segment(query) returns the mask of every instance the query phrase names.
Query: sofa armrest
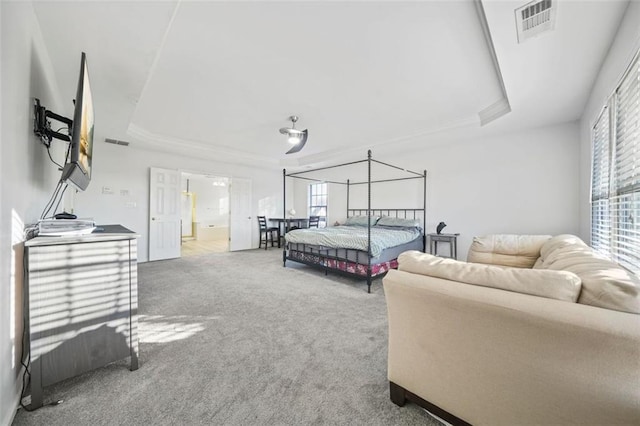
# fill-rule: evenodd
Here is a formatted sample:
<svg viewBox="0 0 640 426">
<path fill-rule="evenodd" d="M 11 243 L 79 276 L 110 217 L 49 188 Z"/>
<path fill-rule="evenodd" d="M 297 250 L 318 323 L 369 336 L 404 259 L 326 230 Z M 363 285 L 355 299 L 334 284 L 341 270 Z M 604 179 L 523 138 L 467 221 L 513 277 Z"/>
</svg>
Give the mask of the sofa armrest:
<svg viewBox="0 0 640 426">
<path fill-rule="evenodd" d="M 640 316 L 588 306 L 392 270 L 384 279 L 389 321 L 389 380 L 471 424 L 540 424 L 563 423 L 640 424 Z"/>
</svg>

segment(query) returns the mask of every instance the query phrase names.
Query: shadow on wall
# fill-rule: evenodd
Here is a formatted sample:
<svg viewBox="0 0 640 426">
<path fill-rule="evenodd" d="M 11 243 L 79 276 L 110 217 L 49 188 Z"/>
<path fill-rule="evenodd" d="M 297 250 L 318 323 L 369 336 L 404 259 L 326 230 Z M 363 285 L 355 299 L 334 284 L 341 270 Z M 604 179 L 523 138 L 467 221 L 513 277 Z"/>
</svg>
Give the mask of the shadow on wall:
<svg viewBox="0 0 640 426">
<path fill-rule="evenodd" d="M 25 111 L 23 116 L 28 118 L 24 131 L 27 137 L 22 141 L 13 141 L 13 143 L 26 143 L 26 158 L 29 164 L 25 165 L 28 180 L 36 187 L 48 190 L 54 186 L 56 182 L 52 182 L 47 171 L 58 167 L 50 162 L 45 147 L 33 132 L 33 98 L 39 98 L 44 106 L 63 116 L 67 116 L 66 111 L 56 111 L 54 105 L 55 93 L 51 88 L 53 83 L 48 81 L 41 58 L 42 54 L 32 40 L 31 51 L 29 99 L 25 101 Z M 51 154 L 61 165 L 66 151 L 67 143 L 63 141 L 54 139 L 51 144 Z M 51 124 L 54 131 L 63 128 L 63 124 L 53 120 Z"/>
</svg>

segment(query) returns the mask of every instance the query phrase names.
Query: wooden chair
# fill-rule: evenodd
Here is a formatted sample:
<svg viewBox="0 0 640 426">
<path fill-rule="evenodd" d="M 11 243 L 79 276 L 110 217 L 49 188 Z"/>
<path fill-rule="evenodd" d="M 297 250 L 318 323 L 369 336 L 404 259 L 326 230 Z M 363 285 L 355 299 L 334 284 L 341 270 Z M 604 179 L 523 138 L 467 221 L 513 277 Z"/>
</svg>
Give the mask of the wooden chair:
<svg viewBox="0 0 640 426">
<path fill-rule="evenodd" d="M 318 228 L 319 227 L 319 223 L 320 217 L 318 216 L 310 216 L 309 219 L 309 228 L 316 227 L 314 228 Z"/>
<path fill-rule="evenodd" d="M 265 245 L 265 250 L 267 249 L 269 240 L 271 242 L 271 246 L 274 247 L 274 233 L 278 244 L 279 249 L 281 247 L 280 240 L 280 233 L 278 227 L 267 227 L 267 220 L 265 216 L 258 216 L 258 218 L 260 233 L 259 248 L 261 248 L 263 241 Z"/>
</svg>

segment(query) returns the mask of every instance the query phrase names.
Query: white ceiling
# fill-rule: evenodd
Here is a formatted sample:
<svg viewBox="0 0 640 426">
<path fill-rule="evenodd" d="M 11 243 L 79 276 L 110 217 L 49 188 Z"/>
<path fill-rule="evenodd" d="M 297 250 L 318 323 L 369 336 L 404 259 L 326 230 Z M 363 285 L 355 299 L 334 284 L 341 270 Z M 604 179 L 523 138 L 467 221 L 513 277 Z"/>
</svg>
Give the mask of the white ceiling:
<svg viewBox="0 0 640 426">
<path fill-rule="evenodd" d="M 518 44 L 515 29 L 513 7 L 527 2 L 488 1 L 483 2 L 510 103 L 512 107 L 512 113 L 490 125 L 502 128 L 529 128 L 573 121 L 580 118 L 598 73 L 616 33 L 629 2 L 625 0 L 607 0 L 593 1 L 562 0 L 556 2 L 558 6 L 555 27 L 552 31 Z"/>
<path fill-rule="evenodd" d="M 200 1 L 42 2 L 34 5 L 62 93 L 74 94 L 81 50 L 87 52 L 96 112 L 96 134 L 99 141 L 105 137 L 128 140 L 141 147 L 189 152 L 223 160 L 270 166 L 310 164 L 325 160 L 338 152 L 363 152 L 370 147 L 427 143 L 431 136 L 455 128 L 479 128 L 478 113 L 502 99 L 501 78 L 513 111 L 484 127 L 498 131 L 515 130 L 579 119 L 593 83 L 626 7 L 627 1 L 559 1 L 555 30 L 517 45 L 513 10 L 524 2 L 482 1 L 493 44 L 485 42 L 482 23 L 473 0 L 406 2 L 204 2 Z M 301 116 L 297 128 L 309 128 L 309 141 L 301 153 L 285 156 L 289 147 L 278 129 L 288 125 L 287 116 L 294 114 Z M 502 75 L 497 72 L 490 51 L 494 48 Z"/>
</svg>

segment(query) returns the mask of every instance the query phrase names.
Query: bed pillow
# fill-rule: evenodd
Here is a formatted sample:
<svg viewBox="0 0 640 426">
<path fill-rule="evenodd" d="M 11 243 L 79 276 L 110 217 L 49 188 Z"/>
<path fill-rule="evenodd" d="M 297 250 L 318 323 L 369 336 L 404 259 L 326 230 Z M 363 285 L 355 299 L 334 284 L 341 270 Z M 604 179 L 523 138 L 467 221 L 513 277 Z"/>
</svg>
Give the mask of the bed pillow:
<svg viewBox="0 0 640 426">
<path fill-rule="evenodd" d="M 369 216 L 352 216 L 347 218 L 345 225 L 350 226 L 368 226 L 368 221 Z M 379 218 L 378 216 L 371 216 L 371 226 L 375 225 Z"/>
<path fill-rule="evenodd" d="M 376 224 L 376 226 L 392 227 L 415 228 L 421 228 L 421 224 L 420 219 L 410 219 L 394 217 L 386 216 L 382 216 Z"/>
<path fill-rule="evenodd" d="M 401 231 L 416 232 L 421 233 L 423 228 L 414 226 L 409 227 L 399 226 L 381 226 L 377 225 L 376 224 L 375 229 L 382 229 L 394 231 Z"/>
</svg>

